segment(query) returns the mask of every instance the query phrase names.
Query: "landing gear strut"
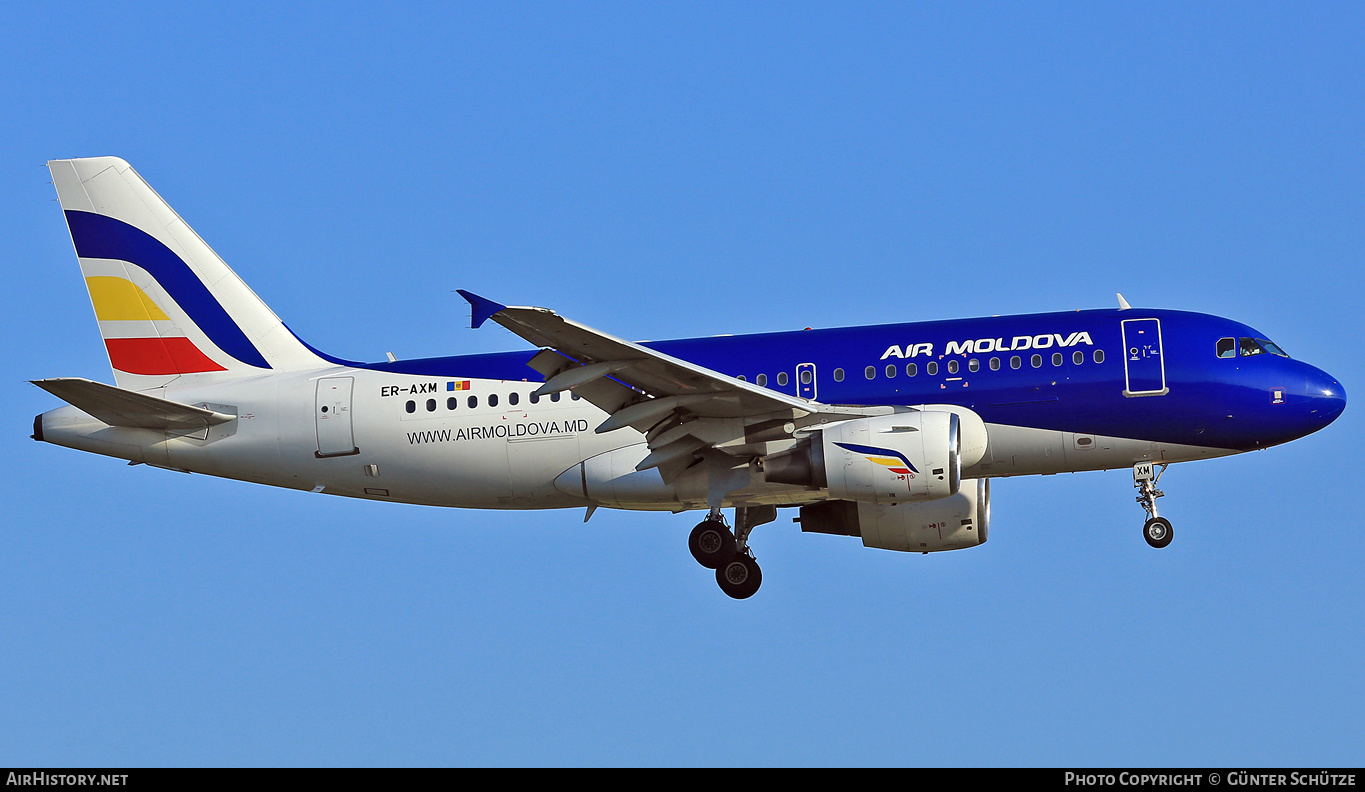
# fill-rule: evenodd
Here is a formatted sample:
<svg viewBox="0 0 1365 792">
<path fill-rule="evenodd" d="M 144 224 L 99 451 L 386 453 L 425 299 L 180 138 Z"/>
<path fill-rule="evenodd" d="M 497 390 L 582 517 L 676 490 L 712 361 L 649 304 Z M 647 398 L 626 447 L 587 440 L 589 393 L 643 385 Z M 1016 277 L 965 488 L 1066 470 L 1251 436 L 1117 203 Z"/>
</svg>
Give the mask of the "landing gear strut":
<svg viewBox="0 0 1365 792">
<path fill-rule="evenodd" d="M 753 595 L 761 585 L 762 573 L 748 545 L 748 536 L 754 527 L 775 520 L 777 507 L 736 507 L 736 529 L 733 534 L 726 524 L 719 508 L 712 509 L 706 518 L 693 529 L 689 538 L 689 550 L 700 565 L 715 570 L 717 583 L 725 594 L 736 599 L 744 599 Z"/>
<path fill-rule="evenodd" d="M 1170 544 L 1173 538 L 1173 531 L 1170 521 L 1158 515 L 1155 501 L 1165 493 L 1155 487 L 1156 483 L 1170 463 L 1161 463 L 1159 471 L 1154 471 L 1154 465 L 1150 462 L 1141 462 L 1133 466 L 1134 485 L 1140 493 L 1135 500 L 1146 510 L 1148 517 L 1143 528 L 1144 539 L 1153 548 L 1163 548 Z"/>
</svg>

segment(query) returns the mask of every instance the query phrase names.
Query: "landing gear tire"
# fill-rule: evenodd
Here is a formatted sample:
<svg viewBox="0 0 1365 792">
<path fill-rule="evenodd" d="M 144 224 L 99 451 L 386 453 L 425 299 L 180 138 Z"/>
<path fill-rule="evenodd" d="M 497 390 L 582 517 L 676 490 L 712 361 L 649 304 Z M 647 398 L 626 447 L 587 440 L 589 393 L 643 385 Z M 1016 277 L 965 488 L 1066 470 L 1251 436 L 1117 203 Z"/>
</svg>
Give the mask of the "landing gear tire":
<svg viewBox="0 0 1365 792">
<path fill-rule="evenodd" d="M 1143 531 L 1144 538 L 1149 545 L 1154 548 L 1163 548 L 1170 544 L 1173 538 L 1173 530 L 1170 522 L 1163 517 L 1155 517 L 1146 521 Z"/>
<path fill-rule="evenodd" d="M 761 584 L 762 576 L 761 571 L 756 561 L 748 555 L 736 555 L 727 563 L 716 569 L 717 582 L 724 593 L 733 599 L 746 599 L 756 593 Z"/>
<path fill-rule="evenodd" d="M 735 557 L 736 551 L 736 538 L 720 520 L 705 520 L 697 525 L 690 534 L 688 544 L 692 555 L 699 564 L 708 569 L 718 569 Z"/>
</svg>

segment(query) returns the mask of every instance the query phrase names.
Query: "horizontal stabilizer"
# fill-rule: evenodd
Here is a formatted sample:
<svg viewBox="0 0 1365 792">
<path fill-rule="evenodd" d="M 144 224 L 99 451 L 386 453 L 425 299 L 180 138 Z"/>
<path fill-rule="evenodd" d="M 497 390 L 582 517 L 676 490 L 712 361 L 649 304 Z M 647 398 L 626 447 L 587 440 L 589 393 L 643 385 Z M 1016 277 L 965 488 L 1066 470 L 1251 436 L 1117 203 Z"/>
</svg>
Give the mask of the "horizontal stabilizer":
<svg viewBox="0 0 1365 792">
<path fill-rule="evenodd" d="M 99 420 L 112 426 L 145 428 L 172 431 L 200 431 L 210 426 L 234 420 L 236 416 L 182 404 L 81 378 L 50 378 L 31 382 Z"/>
</svg>

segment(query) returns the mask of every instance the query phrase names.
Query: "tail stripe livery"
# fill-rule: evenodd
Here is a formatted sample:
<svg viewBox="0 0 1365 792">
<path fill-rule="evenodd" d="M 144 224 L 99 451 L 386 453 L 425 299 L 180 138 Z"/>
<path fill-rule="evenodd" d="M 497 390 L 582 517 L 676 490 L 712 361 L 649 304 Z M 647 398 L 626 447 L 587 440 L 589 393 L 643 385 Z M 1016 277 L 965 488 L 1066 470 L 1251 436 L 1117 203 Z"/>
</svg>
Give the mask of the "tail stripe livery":
<svg viewBox="0 0 1365 792">
<path fill-rule="evenodd" d="M 144 291 L 126 279 L 110 276 L 92 276 L 86 278 L 86 283 L 99 321 L 169 321 L 169 317 L 148 297 Z"/>
<path fill-rule="evenodd" d="M 157 333 L 156 337 L 136 337 L 122 338 L 110 337 L 112 328 L 105 331 L 105 343 L 113 368 L 123 372 L 142 375 L 169 375 L 227 370 L 207 356 L 187 338 Z M 156 322 L 171 322 L 170 317 L 137 285 L 123 278 L 112 276 L 91 276 L 86 278 L 86 284 L 99 322 L 141 323 L 141 327 L 157 332 Z"/>
<path fill-rule="evenodd" d="M 157 282 L 219 349 L 245 364 L 266 369 L 270 366 L 200 279 L 181 258 L 159 241 L 141 230 L 114 218 L 87 212 L 67 210 L 65 215 L 78 256 L 85 258 L 119 260 L 139 266 L 154 278 Z M 188 371 L 226 370 L 220 366 L 209 369 L 192 369 Z M 201 358 L 203 353 L 194 348 Z"/>
<path fill-rule="evenodd" d="M 119 371 L 142 375 L 170 375 L 222 371 L 228 370 L 208 357 L 187 338 L 183 337 L 105 339 L 106 347 L 113 367 Z"/>
<path fill-rule="evenodd" d="M 125 161 L 113 156 L 48 162 L 118 387 L 138 391 L 162 387 L 182 377 L 182 384 L 320 368 L 336 362 L 322 358 L 295 337 L 276 315 Z"/>
</svg>

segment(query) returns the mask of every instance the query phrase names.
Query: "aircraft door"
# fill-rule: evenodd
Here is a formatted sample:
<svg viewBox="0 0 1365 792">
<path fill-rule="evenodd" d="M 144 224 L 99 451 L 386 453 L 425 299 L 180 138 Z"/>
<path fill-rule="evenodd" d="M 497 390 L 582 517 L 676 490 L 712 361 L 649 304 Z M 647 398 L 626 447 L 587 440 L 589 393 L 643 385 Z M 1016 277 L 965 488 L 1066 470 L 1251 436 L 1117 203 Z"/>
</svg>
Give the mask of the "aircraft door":
<svg viewBox="0 0 1365 792">
<path fill-rule="evenodd" d="M 316 454 L 317 458 L 358 454 L 359 450 L 354 443 L 352 427 L 351 402 L 354 378 L 350 377 L 320 378 L 317 383 L 315 407 L 315 420 L 318 448 Z"/>
<path fill-rule="evenodd" d="M 802 363 L 797 366 L 796 373 L 797 397 L 812 400 L 816 400 L 816 371 L 814 363 Z"/>
<path fill-rule="evenodd" d="M 1124 344 L 1125 382 L 1124 395 L 1128 397 L 1165 395 L 1168 391 L 1165 379 L 1161 332 L 1159 318 L 1125 320 L 1121 322 L 1122 334 Z"/>
</svg>

